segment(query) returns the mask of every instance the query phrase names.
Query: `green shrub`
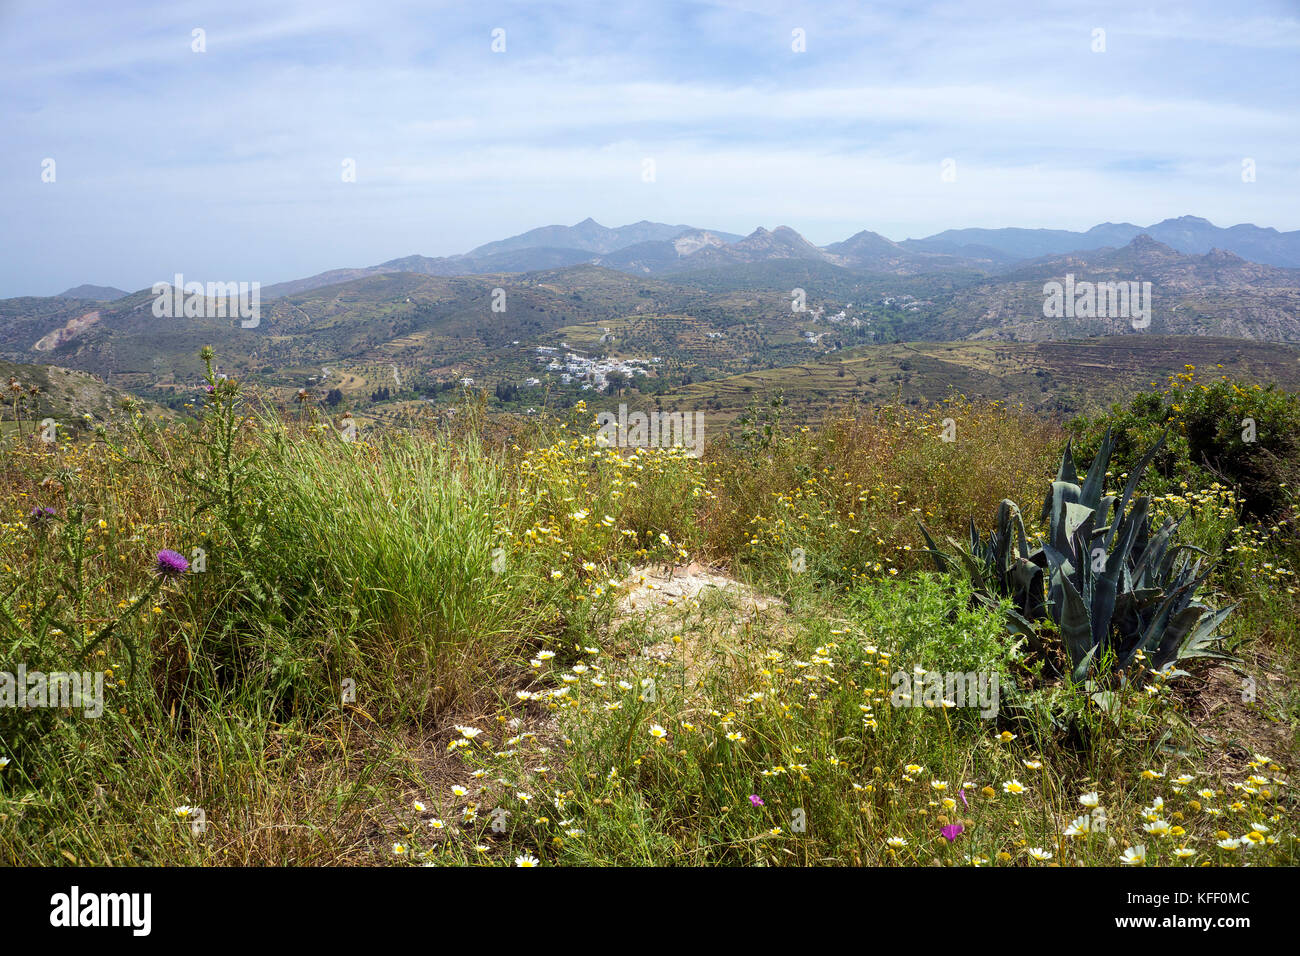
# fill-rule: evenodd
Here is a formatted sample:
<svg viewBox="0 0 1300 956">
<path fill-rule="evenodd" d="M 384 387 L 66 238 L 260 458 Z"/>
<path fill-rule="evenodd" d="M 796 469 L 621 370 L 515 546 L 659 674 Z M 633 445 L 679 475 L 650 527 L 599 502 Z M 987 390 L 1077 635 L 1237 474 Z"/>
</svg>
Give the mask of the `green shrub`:
<svg viewBox="0 0 1300 956">
<path fill-rule="evenodd" d="M 1108 413 L 1091 419 L 1079 418 L 1070 424 L 1082 455 L 1095 454 L 1106 431 L 1112 432 L 1116 469 L 1131 471 L 1143 452 L 1167 428 L 1171 436 L 1151 465 L 1149 490 L 1164 491 L 1208 486 L 1216 477 L 1239 491 L 1247 517 L 1262 518 L 1279 514 L 1288 507 L 1288 490 L 1300 477 L 1300 397 L 1275 386 L 1240 383 L 1224 379 L 1208 384 L 1195 382 L 1195 371 L 1190 365 L 1187 372 L 1173 377 L 1165 391 L 1141 393 L 1126 406 L 1115 405 Z"/>
</svg>

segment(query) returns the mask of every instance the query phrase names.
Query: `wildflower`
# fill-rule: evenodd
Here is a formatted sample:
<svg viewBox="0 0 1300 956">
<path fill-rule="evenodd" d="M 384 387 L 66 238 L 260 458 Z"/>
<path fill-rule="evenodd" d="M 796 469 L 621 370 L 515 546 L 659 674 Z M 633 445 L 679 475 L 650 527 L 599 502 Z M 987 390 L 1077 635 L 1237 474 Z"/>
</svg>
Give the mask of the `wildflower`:
<svg viewBox="0 0 1300 956">
<path fill-rule="evenodd" d="M 941 835 L 951 843 L 955 840 L 958 835 L 965 831 L 963 824 L 950 824 L 941 828 Z"/>
<path fill-rule="evenodd" d="M 1080 795 L 1079 801 L 1082 806 L 1089 808 L 1096 808 L 1099 804 L 1099 794 L 1096 792 L 1091 792 Z"/>
<path fill-rule="evenodd" d="M 1186 847 L 1180 847 L 1173 850 L 1173 854 L 1180 859 L 1190 859 L 1196 855 L 1196 851 L 1190 849 Z"/>
<path fill-rule="evenodd" d="M 38 507 L 33 509 L 29 512 L 28 519 L 29 525 L 34 528 L 42 528 L 55 517 L 56 511 L 51 507 Z"/>
<path fill-rule="evenodd" d="M 1022 795 L 1025 791 L 1025 787 L 1017 780 L 1014 779 L 1003 783 L 1003 792 L 1014 795 Z"/>
<path fill-rule="evenodd" d="M 191 807 L 186 805 L 187 806 L 177 806 L 173 811 L 176 816 L 181 819 L 188 819 L 194 812 L 196 808 Z"/>
<path fill-rule="evenodd" d="M 1144 824 L 1143 828 L 1148 832 L 1156 836 L 1164 836 L 1169 834 L 1170 830 L 1170 826 L 1164 819 L 1157 819 L 1157 820 Z"/>
<path fill-rule="evenodd" d="M 393 853 L 398 856 L 406 855 L 408 849 L 406 845 L 399 843 L 395 843 L 393 846 Z"/>
<path fill-rule="evenodd" d="M 180 554 L 172 550 L 164 549 L 156 554 L 154 571 L 161 579 L 168 580 L 178 578 L 188 570 L 189 566 L 188 561 Z"/>
<path fill-rule="evenodd" d="M 649 732 L 651 736 L 657 739 L 664 739 L 667 735 L 667 731 L 661 726 L 657 724 L 653 724 L 650 729 Z"/>
<path fill-rule="evenodd" d="M 908 841 L 901 837 L 892 837 L 886 840 L 886 845 L 893 849 L 900 849 L 908 845 Z"/>
<path fill-rule="evenodd" d="M 455 785 L 451 789 L 454 796 L 463 797 L 468 794 L 468 789 L 461 785 Z"/>
<path fill-rule="evenodd" d="M 1146 855 L 1146 850 L 1144 845 L 1138 845 L 1125 850 L 1121 857 L 1121 863 L 1128 865 L 1141 865 L 1145 863 Z"/>
<path fill-rule="evenodd" d="M 424 812 L 426 809 L 425 804 L 417 800 L 413 802 L 413 808 L 418 812 Z"/>
<path fill-rule="evenodd" d="M 1064 837 L 1079 838 L 1084 836 L 1089 832 L 1090 826 L 1090 819 L 1087 815 L 1083 815 L 1076 818 L 1067 826 L 1063 832 Z"/>
<path fill-rule="evenodd" d="M 482 733 L 482 731 L 476 728 L 472 727 L 456 725 L 455 728 L 464 738 L 472 739 Z"/>
<path fill-rule="evenodd" d="M 1038 847 L 1033 847 L 1028 852 L 1029 856 L 1037 861 L 1044 862 L 1052 859 L 1053 854 L 1045 849 Z"/>
<path fill-rule="evenodd" d="M 515 857 L 514 865 L 523 868 L 534 868 L 540 865 L 540 861 L 534 856 L 526 854 Z"/>
<path fill-rule="evenodd" d="M 749 799 L 753 807 L 757 808 L 765 805 L 763 800 L 757 795 L 750 795 Z"/>
</svg>

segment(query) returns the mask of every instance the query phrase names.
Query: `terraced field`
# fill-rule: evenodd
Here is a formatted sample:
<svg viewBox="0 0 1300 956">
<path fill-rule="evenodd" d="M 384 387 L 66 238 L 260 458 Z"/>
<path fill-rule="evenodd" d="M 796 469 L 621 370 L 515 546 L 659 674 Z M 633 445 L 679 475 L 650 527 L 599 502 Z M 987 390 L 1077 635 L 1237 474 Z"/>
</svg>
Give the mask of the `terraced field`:
<svg viewBox="0 0 1300 956">
<path fill-rule="evenodd" d="M 1232 377 L 1295 388 L 1300 386 L 1300 348 L 1217 338 L 1127 335 L 1081 341 L 1028 343 L 1005 342 L 909 343 L 862 347 L 787 367 L 753 371 L 672 389 L 656 399 L 623 397 L 631 406 L 710 410 L 719 424 L 728 423 L 754 401 L 783 391 L 791 418 L 801 421 L 818 421 L 829 406 L 856 402 L 873 405 L 894 399 L 920 406 L 957 393 L 973 398 L 990 398 L 1023 405 L 1044 413 L 1066 415 L 1103 406 L 1193 365 L 1202 370 L 1219 370 Z M 616 405 L 618 400 L 602 399 L 599 407 Z"/>
</svg>

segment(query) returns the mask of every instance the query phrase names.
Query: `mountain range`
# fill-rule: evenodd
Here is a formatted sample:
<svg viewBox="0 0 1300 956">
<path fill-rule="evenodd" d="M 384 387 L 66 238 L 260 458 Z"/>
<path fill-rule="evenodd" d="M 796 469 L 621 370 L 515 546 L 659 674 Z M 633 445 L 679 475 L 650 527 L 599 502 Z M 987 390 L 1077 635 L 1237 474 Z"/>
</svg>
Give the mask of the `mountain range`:
<svg viewBox="0 0 1300 956">
<path fill-rule="evenodd" d="M 1128 223 L 1104 223 L 1083 231 L 1014 228 L 949 230 L 924 238 L 896 242 L 866 229 L 844 240 L 819 247 L 788 226 L 758 227 L 746 237 L 718 230 L 645 221 L 610 229 L 589 218 L 572 226 L 550 225 L 481 245 L 461 255 L 438 257 L 411 255 L 369 266 L 340 268 L 262 287 L 262 299 L 290 296 L 368 276 L 401 273 L 450 277 L 534 272 L 590 264 L 639 275 L 697 274 L 726 267 L 777 261 L 823 263 L 869 274 L 914 275 L 943 272 L 1001 274 L 1044 256 L 1122 247 L 1143 234 L 1183 254 L 1202 255 L 1217 249 L 1263 265 L 1300 269 L 1300 230 L 1288 232 L 1243 223 L 1224 229 L 1196 216 L 1184 216 L 1143 227 Z M 79 285 L 54 297 L 109 302 L 125 297 L 128 292 L 108 286 Z"/>
<path fill-rule="evenodd" d="M 717 230 L 644 221 L 610 229 L 589 218 L 572 226 L 550 225 L 477 247 L 461 255 L 435 258 L 413 255 L 366 267 L 338 269 L 264 287 L 263 297 L 288 296 L 370 275 L 400 272 L 429 275 L 456 276 L 528 272 L 589 263 L 641 275 L 687 273 L 778 259 L 823 262 L 859 271 L 907 275 L 954 270 L 998 273 L 1015 267 L 1018 263 L 1046 256 L 1124 246 L 1142 234 L 1185 254 L 1205 254 L 1217 248 L 1264 265 L 1300 268 L 1300 231 L 1282 232 L 1245 223 L 1222 229 L 1202 218 L 1185 216 L 1142 227 L 1129 223 L 1104 223 L 1083 231 L 1014 228 L 949 230 L 929 237 L 896 242 L 866 229 L 844 240 L 819 248 L 790 227 L 758 228 L 745 237 Z"/>
</svg>

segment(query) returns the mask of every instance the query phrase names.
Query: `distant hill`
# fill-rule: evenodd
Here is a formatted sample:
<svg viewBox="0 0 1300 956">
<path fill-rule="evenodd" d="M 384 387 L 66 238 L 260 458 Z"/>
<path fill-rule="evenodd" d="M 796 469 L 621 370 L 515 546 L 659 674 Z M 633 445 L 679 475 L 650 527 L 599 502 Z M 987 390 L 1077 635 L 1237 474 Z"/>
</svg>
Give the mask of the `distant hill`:
<svg viewBox="0 0 1300 956">
<path fill-rule="evenodd" d="M 1062 230 L 1013 228 L 948 230 L 923 239 L 908 239 L 899 244 L 905 248 L 975 257 L 990 250 L 1011 259 L 1027 259 L 1056 254 L 1121 246 L 1144 234 L 1182 253 L 1203 254 L 1217 248 L 1261 264 L 1300 269 L 1300 230 L 1288 232 L 1243 223 L 1224 229 L 1200 217 L 1183 216 L 1143 227 L 1127 223 L 1103 223 L 1084 232 Z"/>
<path fill-rule="evenodd" d="M 65 427 L 80 429 L 85 426 L 84 415 L 89 414 L 95 421 L 104 422 L 118 412 L 127 393 L 108 386 L 100 378 L 86 372 L 50 365 L 19 363 L 0 360 L 0 388 L 6 388 L 11 379 L 26 388 L 36 387 L 38 392 L 35 398 L 36 408 L 23 414 L 26 421 L 38 421 L 49 416 Z M 12 428 L 12 411 L 6 406 L 0 412 L 6 432 Z M 160 410 L 146 402 L 145 408 L 156 412 Z"/>
<path fill-rule="evenodd" d="M 1255 341 L 1300 342 L 1300 270 L 1276 267 L 1248 261 L 1218 248 L 1201 255 L 1185 255 L 1143 233 L 1122 247 L 1050 256 L 1024 263 L 996 277 L 957 290 L 902 333 L 906 338 L 959 339 L 1059 340 L 1082 336 L 1134 333 L 1130 318 L 1092 317 L 1050 318 L 1044 315 L 1044 284 L 1073 275 L 1078 282 L 1151 282 L 1152 316 L 1144 334 L 1229 336 Z"/>
<path fill-rule="evenodd" d="M 573 226 L 555 225 L 537 228 L 516 236 L 482 245 L 462 255 L 432 258 L 416 255 L 395 259 L 372 267 L 333 270 L 303 279 L 273 284 L 262 289 L 263 298 L 271 298 L 296 294 L 366 276 L 399 272 L 444 276 L 462 276 L 509 272 L 522 273 L 602 261 L 602 257 L 630 247 L 661 243 L 668 244 L 678 237 L 701 232 L 693 227 L 644 221 L 610 229 L 589 218 Z M 742 239 L 738 235 L 714 232 L 712 236 L 724 243 Z M 628 265 L 627 271 L 641 271 L 634 265 Z"/>
<path fill-rule="evenodd" d="M 84 284 L 68 289 L 58 295 L 63 298 L 73 298 L 97 301 L 114 301 L 130 294 L 126 291 L 109 286 L 100 286 Z"/>
</svg>

